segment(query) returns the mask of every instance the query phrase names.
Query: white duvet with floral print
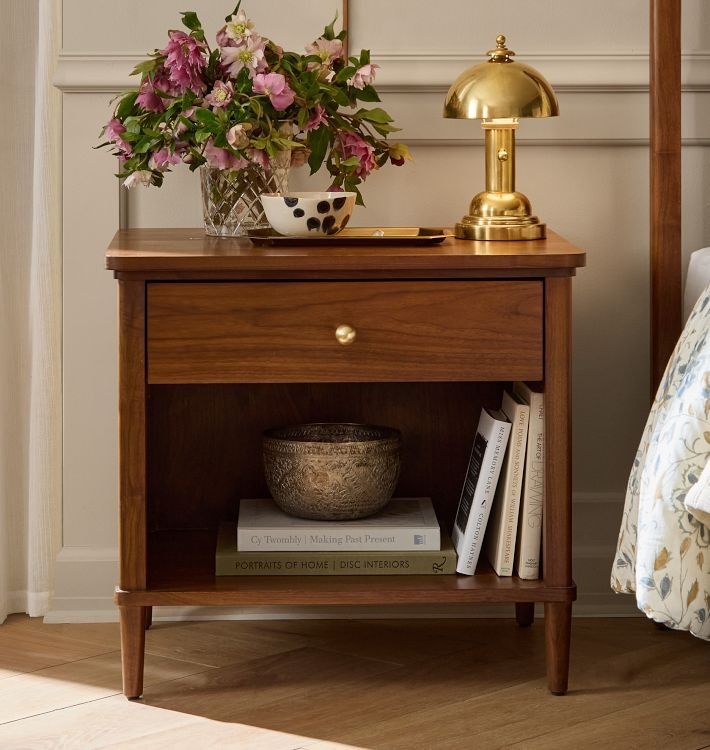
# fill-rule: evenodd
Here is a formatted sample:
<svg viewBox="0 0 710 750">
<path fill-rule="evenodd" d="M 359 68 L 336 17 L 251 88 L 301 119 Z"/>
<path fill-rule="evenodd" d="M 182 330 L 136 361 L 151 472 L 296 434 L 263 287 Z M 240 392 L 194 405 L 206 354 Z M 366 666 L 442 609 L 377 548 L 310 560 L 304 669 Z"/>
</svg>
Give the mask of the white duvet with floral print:
<svg viewBox="0 0 710 750">
<path fill-rule="evenodd" d="M 685 504 L 686 494 L 701 476 L 710 459 L 710 286 L 696 304 L 670 360 L 652 407 L 630 475 L 617 551 L 611 575 L 611 588 L 618 593 L 635 593 L 638 606 L 647 616 L 672 628 L 686 630 L 699 637 L 710 640 L 710 528 L 702 523 Z"/>
</svg>

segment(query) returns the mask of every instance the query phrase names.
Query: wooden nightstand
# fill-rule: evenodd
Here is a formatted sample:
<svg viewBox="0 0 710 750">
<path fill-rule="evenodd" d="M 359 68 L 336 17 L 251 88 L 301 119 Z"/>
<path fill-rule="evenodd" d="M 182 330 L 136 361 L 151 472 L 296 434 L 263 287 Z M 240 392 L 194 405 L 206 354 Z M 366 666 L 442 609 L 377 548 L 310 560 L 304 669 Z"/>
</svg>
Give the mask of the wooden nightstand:
<svg viewBox="0 0 710 750">
<path fill-rule="evenodd" d="M 155 605 L 367 605 L 511 602 L 521 625 L 532 623 L 534 602 L 545 602 L 548 686 L 554 694 L 567 691 L 571 606 L 576 594 L 571 572 L 570 421 L 571 277 L 585 261 L 585 253 L 552 233 L 547 240 L 511 243 L 448 241 L 435 246 L 256 248 L 248 241 L 211 239 L 197 229 L 146 229 L 118 231 L 107 253 L 107 264 L 120 283 L 120 583 L 115 598 L 120 608 L 124 692 L 130 699 L 142 694 L 144 634 Z M 399 427 L 405 442 L 399 496 L 432 496 L 442 525 L 451 527 L 481 406 L 498 407 L 504 385 L 513 379 L 544 383 L 546 419 L 546 489 L 543 579 L 499 578 L 483 563 L 476 576 L 268 577 L 214 577 L 214 544 L 218 522 L 235 518 L 238 498 L 267 496 L 261 465 L 261 432 L 268 427 L 310 421 L 374 422 Z M 343 323 L 357 329 L 356 343 L 343 347 L 334 332 Z"/>
</svg>

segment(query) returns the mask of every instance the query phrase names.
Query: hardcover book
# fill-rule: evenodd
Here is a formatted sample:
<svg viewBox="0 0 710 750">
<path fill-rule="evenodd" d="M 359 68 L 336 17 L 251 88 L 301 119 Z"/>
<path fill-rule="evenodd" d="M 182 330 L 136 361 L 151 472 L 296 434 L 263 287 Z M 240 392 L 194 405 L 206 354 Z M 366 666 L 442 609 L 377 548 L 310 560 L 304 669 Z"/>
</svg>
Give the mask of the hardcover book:
<svg viewBox="0 0 710 750">
<path fill-rule="evenodd" d="M 530 407 L 527 448 L 521 506 L 519 514 L 518 537 L 515 565 L 518 576 L 523 579 L 539 579 L 539 570 L 542 532 L 544 497 L 544 473 L 545 469 L 544 448 L 544 402 L 543 393 L 533 390 L 526 383 L 516 382 L 514 386 L 514 393 L 523 399 Z"/>
<path fill-rule="evenodd" d="M 351 552 L 341 550 L 329 552 L 266 552 L 238 551 L 236 544 L 236 523 L 222 523 L 220 527 L 217 543 L 216 558 L 216 575 L 255 575 L 259 576 L 278 575 L 374 575 L 455 574 L 456 556 L 452 542 L 444 532 L 441 536 L 441 551 L 417 550 L 405 552 L 393 551 L 373 551 Z"/>
<path fill-rule="evenodd" d="M 487 558 L 498 576 L 512 576 L 513 570 L 521 493 L 523 484 L 524 462 L 528 433 L 530 407 L 517 397 L 505 391 L 503 395 L 501 410 L 511 424 L 511 431 L 499 481 L 494 498 L 484 544 Z"/>
<path fill-rule="evenodd" d="M 501 411 L 490 411 L 484 408 L 481 413 L 457 512 L 452 534 L 452 539 L 458 555 L 457 572 L 470 575 L 474 574 L 481 551 L 486 527 L 510 432 L 511 424 Z"/>
<path fill-rule="evenodd" d="M 370 517 L 351 521 L 316 521 L 292 517 L 281 511 L 271 499 L 241 499 L 237 532 L 237 546 L 240 551 L 331 551 L 338 550 L 353 551 L 390 550 L 399 552 L 413 550 L 440 550 L 440 529 L 430 498 L 394 498 L 382 511 Z"/>
</svg>

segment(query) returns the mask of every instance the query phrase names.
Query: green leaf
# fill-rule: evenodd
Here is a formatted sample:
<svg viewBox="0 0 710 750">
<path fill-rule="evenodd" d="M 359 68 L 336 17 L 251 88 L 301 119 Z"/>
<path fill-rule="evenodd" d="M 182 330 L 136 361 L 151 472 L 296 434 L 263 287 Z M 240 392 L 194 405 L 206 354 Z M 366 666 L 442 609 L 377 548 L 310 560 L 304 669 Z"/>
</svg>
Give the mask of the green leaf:
<svg viewBox="0 0 710 750">
<path fill-rule="evenodd" d="M 389 116 L 389 114 L 380 108 L 374 108 L 370 110 L 362 109 L 357 111 L 356 116 L 363 120 L 374 123 L 383 124 L 389 123 L 393 121 L 393 118 Z"/>
<path fill-rule="evenodd" d="M 215 114 L 211 110 L 204 108 L 195 108 L 194 112 L 194 116 L 197 121 L 209 129 L 213 132 L 219 128 L 219 122 Z"/>
<path fill-rule="evenodd" d="M 340 167 L 355 167 L 360 164 L 360 160 L 357 156 L 353 156 L 340 162 Z"/>
<path fill-rule="evenodd" d="M 353 76 L 357 69 L 352 66 L 347 66 L 340 70 L 333 79 L 335 83 L 337 83 L 345 81 Z"/>
<path fill-rule="evenodd" d="M 377 102 L 381 101 L 379 96 L 373 86 L 367 85 L 362 89 L 354 89 L 355 99 L 366 102 Z"/>
<path fill-rule="evenodd" d="M 311 151 L 308 161 L 312 175 L 319 170 L 322 164 L 329 142 L 329 132 L 327 127 L 323 126 L 311 131 L 308 136 L 307 143 Z"/>
<path fill-rule="evenodd" d="M 333 20 L 329 25 L 325 27 L 323 37 L 328 40 L 333 40 L 335 37 L 334 26 L 338 18 L 338 14 L 337 10 L 335 16 Z"/>
<path fill-rule="evenodd" d="M 225 23 L 229 22 L 229 21 L 232 16 L 237 14 L 240 8 L 241 2 L 241 0 L 239 0 L 239 1 L 231 14 L 225 17 Z"/>
<path fill-rule="evenodd" d="M 381 135 L 385 136 L 389 133 L 397 132 L 401 130 L 401 129 L 389 124 L 385 123 L 373 123 L 373 128 Z"/>
<path fill-rule="evenodd" d="M 152 57 L 137 64 L 129 75 L 146 74 L 156 70 L 160 63 L 158 58 Z"/>
<path fill-rule="evenodd" d="M 140 139 L 133 148 L 133 152 L 137 154 L 144 154 L 153 149 L 161 140 L 148 137 Z"/>
<path fill-rule="evenodd" d="M 305 127 L 310 117 L 309 111 L 305 108 L 301 108 L 298 113 L 297 118 L 297 122 L 299 129 L 303 130 Z"/>
<path fill-rule="evenodd" d="M 197 143 L 203 143 L 209 139 L 211 135 L 211 131 L 204 129 L 200 129 L 196 131 L 194 136 Z"/>
<path fill-rule="evenodd" d="M 360 56 L 360 67 L 365 65 L 370 64 L 370 50 L 362 49 Z"/>
<path fill-rule="evenodd" d="M 333 87 L 329 87 L 329 92 L 332 96 L 335 101 L 340 105 L 346 107 L 350 106 L 350 98 L 346 92 L 339 88 Z"/>
<path fill-rule="evenodd" d="M 182 21 L 185 26 L 192 31 L 202 30 L 202 26 L 200 20 L 195 12 L 190 11 L 188 12 L 181 12 Z"/>
<path fill-rule="evenodd" d="M 116 110 L 116 116 L 119 120 L 123 120 L 130 115 L 134 107 L 138 92 L 134 91 L 125 95 L 121 100 Z"/>
</svg>

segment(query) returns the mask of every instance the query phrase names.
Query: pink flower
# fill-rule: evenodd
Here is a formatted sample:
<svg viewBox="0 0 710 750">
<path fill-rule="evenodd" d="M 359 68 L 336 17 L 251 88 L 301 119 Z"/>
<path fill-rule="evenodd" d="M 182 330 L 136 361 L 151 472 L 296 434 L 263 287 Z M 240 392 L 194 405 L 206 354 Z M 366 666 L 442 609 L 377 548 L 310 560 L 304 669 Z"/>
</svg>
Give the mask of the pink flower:
<svg viewBox="0 0 710 750">
<path fill-rule="evenodd" d="M 237 42 L 233 39 L 228 36 L 226 32 L 226 24 L 217 32 L 216 36 L 217 46 L 221 48 L 231 46 L 237 46 Z"/>
<path fill-rule="evenodd" d="M 226 138 L 227 141 L 232 148 L 237 149 L 245 148 L 249 143 L 249 137 L 248 132 L 251 128 L 251 124 L 239 124 L 235 125 L 227 131 Z"/>
<path fill-rule="evenodd" d="M 215 168 L 225 170 L 236 170 L 243 169 L 248 163 L 244 158 L 236 155 L 225 149 L 214 146 L 212 139 L 207 142 L 204 152 L 204 155 L 209 166 Z"/>
<path fill-rule="evenodd" d="M 344 159 L 356 156 L 360 163 L 355 172 L 356 176 L 366 178 L 371 171 L 375 168 L 374 148 L 359 135 L 350 131 L 339 131 L 338 136 L 340 143 L 340 149 Z"/>
<path fill-rule="evenodd" d="M 291 167 L 299 167 L 305 165 L 307 162 L 311 152 L 309 148 L 299 148 L 291 150 L 290 163 Z"/>
<path fill-rule="evenodd" d="M 164 105 L 163 100 L 155 91 L 149 80 L 146 80 L 141 84 L 138 95 L 136 98 L 136 103 L 145 110 L 153 112 L 160 112 L 164 111 Z"/>
<path fill-rule="evenodd" d="M 231 81 L 229 81 L 225 84 L 220 80 L 216 81 L 212 90 L 205 98 L 205 103 L 215 108 L 224 107 L 228 105 L 232 99 L 234 91 Z"/>
<path fill-rule="evenodd" d="M 332 64 L 335 60 L 344 59 L 344 53 L 342 41 L 337 39 L 329 40 L 322 37 L 306 47 L 307 54 L 311 55 L 315 55 L 320 58 L 319 62 L 309 62 L 307 66 L 307 70 L 312 71 L 319 71 L 319 78 L 323 80 L 329 80 L 333 77 Z"/>
<path fill-rule="evenodd" d="M 235 78 L 244 67 L 249 71 L 250 77 L 265 70 L 267 66 L 264 55 L 265 43 L 258 35 L 253 35 L 246 39 L 246 44 L 235 46 L 220 47 L 222 65 L 226 67 L 230 76 Z"/>
<path fill-rule="evenodd" d="M 181 135 L 188 130 L 188 126 L 183 122 L 179 120 L 175 131 L 176 135 Z M 187 110 L 185 110 L 181 113 L 181 117 L 186 119 L 190 121 L 194 113 L 194 107 L 192 107 Z"/>
<path fill-rule="evenodd" d="M 181 31 L 169 31 L 170 42 L 162 52 L 166 57 L 164 65 L 168 73 L 169 80 L 177 89 L 181 93 L 189 89 L 198 94 L 206 87 L 201 75 L 206 66 L 205 53 L 206 47 L 204 43 L 200 42 L 193 37 Z"/>
<path fill-rule="evenodd" d="M 132 153 L 132 148 L 131 144 L 122 139 L 121 136 L 126 130 L 125 126 L 116 118 L 112 118 L 106 126 L 104 132 L 109 141 L 113 142 L 126 157 Z"/>
<path fill-rule="evenodd" d="M 252 148 L 246 149 L 250 160 L 265 169 L 268 169 L 270 165 L 268 154 L 263 150 Z"/>
<path fill-rule="evenodd" d="M 316 105 L 311 115 L 304 128 L 305 132 L 315 129 L 322 124 L 327 122 L 326 110 L 319 104 Z"/>
<path fill-rule="evenodd" d="M 342 41 L 338 39 L 330 40 L 321 37 L 311 44 L 306 46 L 306 52 L 310 55 L 315 55 L 319 57 L 322 64 L 328 65 L 332 64 L 335 60 L 343 58 L 344 54 Z"/>
<path fill-rule="evenodd" d="M 165 95 L 170 96 L 175 93 L 174 86 L 170 80 L 168 72 L 162 64 L 157 69 L 144 80 L 140 87 L 138 96 L 136 100 L 137 104 L 147 111 L 159 112 L 163 112 L 169 100 L 165 98 Z"/>
<path fill-rule="evenodd" d="M 171 153 L 168 148 L 162 148 L 151 156 L 149 160 L 149 168 L 161 171 L 166 171 L 170 165 L 178 164 L 181 160 L 179 154 L 175 152 Z"/>
<path fill-rule="evenodd" d="M 380 66 L 376 64 L 366 64 L 358 69 L 351 78 L 347 81 L 348 85 L 352 86 L 358 89 L 363 89 L 365 86 L 370 85 L 374 82 L 376 71 Z"/>
<path fill-rule="evenodd" d="M 151 170 L 138 170 L 131 173 L 124 181 L 123 186 L 129 189 L 138 185 L 147 187 L 152 184 L 153 176 Z"/>
<path fill-rule="evenodd" d="M 237 44 L 241 44 L 255 33 L 253 30 L 254 26 L 253 22 L 247 18 L 244 10 L 240 10 L 237 14 L 230 17 L 224 28 L 225 35 L 230 39 L 235 40 Z"/>
<path fill-rule="evenodd" d="M 253 86 L 254 93 L 267 94 L 271 102 L 275 109 L 280 110 L 284 110 L 294 102 L 295 95 L 288 85 L 284 76 L 278 73 L 271 73 L 267 74 L 259 73 L 254 77 Z"/>
</svg>

